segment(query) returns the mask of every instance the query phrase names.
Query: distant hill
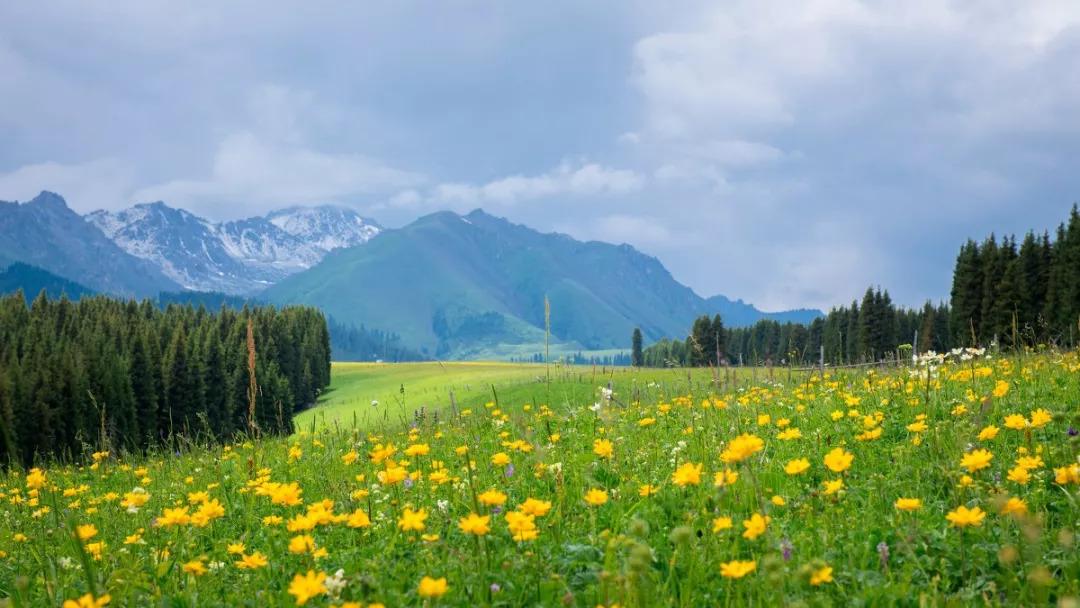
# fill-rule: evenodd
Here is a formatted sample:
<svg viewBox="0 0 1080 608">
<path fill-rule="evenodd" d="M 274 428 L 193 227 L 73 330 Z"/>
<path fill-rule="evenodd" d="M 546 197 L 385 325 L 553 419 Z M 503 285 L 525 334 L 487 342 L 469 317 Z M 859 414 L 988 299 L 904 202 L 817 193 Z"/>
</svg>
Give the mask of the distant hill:
<svg viewBox="0 0 1080 608">
<path fill-rule="evenodd" d="M 0 263 L 20 262 L 40 268 L 58 276 L 73 280 L 96 291 L 128 296 L 153 296 L 163 290 L 176 290 L 181 287 L 163 275 L 155 266 L 124 251 L 109 239 L 97 228 L 69 208 L 63 198 L 51 192 L 43 192 L 29 202 L 23 203 L 0 201 Z"/>
<path fill-rule="evenodd" d="M 806 324 L 823 315 L 822 311 L 814 309 L 798 309 L 776 312 L 764 312 L 740 299 L 734 301 L 722 295 L 717 295 L 704 300 L 704 310 L 710 314 L 720 314 L 726 326 L 731 327 L 743 327 L 751 325 L 762 319 L 770 319 L 782 323 L 789 322 Z"/>
<path fill-rule="evenodd" d="M 44 290 L 49 298 L 56 299 L 63 295 L 72 300 L 77 300 L 85 296 L 94 295 L 94 291 L 70 280 L 65 279 L 40 268 L 19 262 L 15 262 L 0 271 L 0 294 L 8 294 L 13 293 L 21 289 L 27 301 L 31 301 L 35 298 Z"/>
<path fill-rule="evenodd" d="M 639 325 L 648 340 L 684 335 L 695 316 L 717 312 L 726 303 L 716 298 L 705 300 L 675 280 L 658 260 L 629 246 L 577 241 L 563 234 L 544 234 L 477 210 L 463 216 L 445 211 L 422 217 L 404 228 L 385 231 L 364 245 L 331 252 L 319 265 L 286 278 L 262 294 L 271 302 L 315 304 L 341 322 L 391 328 L 401 335 L 403 342 L 433 356 L 469 358 L 479 352 L 492 353 L 492 348 L 542 344 L 544 340 L 544 296 L 551 298 L 553 340 L 564 349 L 600 350 L 626 347 L 633 328 Z M 749 305 L 733 303 L 746 324 L 767 316 Z"/>
</svg>

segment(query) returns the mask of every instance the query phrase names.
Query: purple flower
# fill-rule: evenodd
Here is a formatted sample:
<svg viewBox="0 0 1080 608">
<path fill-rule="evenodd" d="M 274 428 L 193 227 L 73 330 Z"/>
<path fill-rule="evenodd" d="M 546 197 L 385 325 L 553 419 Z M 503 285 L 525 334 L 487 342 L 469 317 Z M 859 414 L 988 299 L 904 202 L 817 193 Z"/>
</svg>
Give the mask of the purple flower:
<svg viewBox="0 0 1080 608">
<path fill-rule="evenodd" d="M 515 469 L 513 463 L 509 463 L 504 470 L 504 474 L 506 478 L 510 478 L 514 475 Z"/>
<path fill-rule="evenodd" d="M 411 477 L 406 477 L 403 482 L 403 484 L 406 490 L 411 489 L 413 485 L 413 481 Z"/>
<path fill-rule="evenodd" d="M 1068 436 L 1073 437 L 1077 436 L 1080 432 L 1075 428 L 1071 426 L 1070 426 L 1067 431 Z"/>
<path fill-rule="evenodd" d="M 780 541 L 780 547 L 784 561 L 790 561 L 794 547 L 790 540 L 785 537 Z"/>
<path fill-rule="evenodd" d="M 501 590 L 501 586 L 497 583 L 493 583 L 490 585 L 490 589 L 492 593 L 497 593 Z"/>
<path fill-rule="evenodd" d="M 498 515 L 502 513 L 502 507 L 498 505 L 495 505 L 491 510 L 493 515 Z"/>
</svg>

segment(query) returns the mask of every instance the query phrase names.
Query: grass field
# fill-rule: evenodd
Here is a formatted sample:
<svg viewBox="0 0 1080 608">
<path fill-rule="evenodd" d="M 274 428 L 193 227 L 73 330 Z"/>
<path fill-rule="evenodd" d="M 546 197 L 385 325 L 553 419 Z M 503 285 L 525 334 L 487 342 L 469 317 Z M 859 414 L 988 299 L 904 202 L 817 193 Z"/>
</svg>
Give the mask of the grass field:
<svg viewBox="0 0 1080 608">
<path fill-rule="evenodd" d="M 1074 353 L 1017 357 L 952 357 L 909 369 L 831 372 L 826 376 L 754 370 L 718 379 L 706 371 L 551 368 L 501 364 L 339 365 L 321 405 L 300 417 L 297 435 L 141 457 L 97 452 L 92 464 L 7 472 L 0 485 L 0 594 L 16 606 L 582 606 L 1075 605 L 1080 597 L 1080 554 L 1077 550 L 1079 480 L 1080 360 Z M 456 413 L 442 399 L 454 390 Z"/>
<path fill-rule="evenodd" d="M 332 384 L 316 405 L 296 417 L 297 429 L 308 431 L 334 425 L 365 428 L 380 427 L 412 417 L 415 410 L 426 407 L 429 411 L 450 411 L 451 392 L 456 402 L 462 404 L 491 401 L 497 397 L 513 400 L 568 405 L 593 398 L 598 386 L 610 383 L 615 390 L 644 390 L 650 383 L 654 384 L 653 392 L 660 388 L 673 393 L 707 390 L 715 386 L 717 376 L 705 369 L 643 369 L 613 366 L 574 366 L 488 362 L 350 363 L 335 362 L 332 367 Z M 735 382 L 735 377 L 747 383 L 758 377 L 768 379 L 768 370 L 733 369 L 720 376 L 721 385 Z M 772 371 L 773 378 L 787 378 L 787 369 L 778 368 Z"/>
</svg>

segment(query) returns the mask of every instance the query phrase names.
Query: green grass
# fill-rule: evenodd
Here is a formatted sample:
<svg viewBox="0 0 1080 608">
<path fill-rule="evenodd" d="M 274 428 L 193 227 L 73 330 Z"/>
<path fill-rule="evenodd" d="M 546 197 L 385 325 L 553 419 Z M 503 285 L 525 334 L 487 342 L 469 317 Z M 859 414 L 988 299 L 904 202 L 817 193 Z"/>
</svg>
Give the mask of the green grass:
<svg viewBox="0 0 1080 608">
<path fill-rule="evenodd" d="M 314 407 L 295 416 L 297 430 L 309 430 L 332 426 L 372 428 L 411 419 L 416 409 L 425 408 L 429 411 L 449 411 L 451 392 L 458 403 L 488 402 L 498 397 L 525 402 L 571 404 L 594 397 L 599 387 L 611 383 L 614 389 L 631 391 L 645 387 L 649 383 L 662 383 L 672 391 L 708 390 L 714 386 L 715 376 L 707 369 L 643 369 L 615 366 L 578 366 L 493 362 L 351 363 L 335 362 L 332 366 L 331 385 Z M 747 383 L 760 374 L 762 379 L 767 377 L 767 370 L 740 369 L 727 371 L 721 382 L 734 382 L 736 377 Z M 776 369 L 773 377 L 787 378 L 787 370 Z M 546 381 L 549 375 L 555 381 L 549 385 Z"/>
<path fill-rule="evenodd" d="M 1052 354 L 945 364 L 925 380 L 905 370 L 842 372 L 819 376 L 750 370 L 716 383 L 709 371 L 553 368 L 550 383 L 537 381 L 546 367 L 500 364 L 335 365 L 333 390 L 300 421 L 338 420 L 295 435 L 139 457 L 106 454 L 96 466 L 48 466 L 40 478 L 13 471 L 0 481 L 0 592 L 16 606 L 55 606 L 88 593 L 111 596 L 111 606 L 298 606 L 299 575 L 312 575 L 310 606 L 587 606 L 1071 605 L 1079 597 L 1080 445 L 1068 430 L 1080 427 L 1080 357 Z M 983 513 L 978 525 L 959 529 L 946 516 L 962 507 Z M 471 513 L 489 518 L 482 538 L 463 532 L 459 522 Z M 404 383 L 405 403 L 378 417 L 351 414 L 392 403 Z M 966 471 L 963 458 L 981 448 L 993 455 L 987 466 Z M 737 454 L 729 450 L 743 434 L 761 439 L 760 450 Z M 444 595 L 422 598 L 424 577 L 447 581 Z M 457 415 L 441 407 L 440 397 L 452 388 L 459 397 Z M 850 467 L 831 471 L 834 449 L 851 456 Z M 412 511 L 424 511 L 423 529 L 402 529 Z M 243 570 L 237 562 L 258 553 L 267 565 Z M 919 509 L 905 512 L 894 506 L 898 498 L 919 499 Z M 758 536 L 749 533 L 754 514 L 769 518 Z M 730 578 L 735 561 L 753 566 L 742 578 Z M 786 474 L 789 462 L 806 458 L 806 472 Z M 1005 513 L 1008 498 L 1022 500 L 1025 512 Z M 144 494 L 146 503 L 133 510 L 121 502 Z M 594 507 L 585 498 L 601 491 L 608 500 Z M 543 514 L 506 516 L 540 504 Z M 499 507 L 481 502 L 494 489 Z M 615 392 L 608 402 L 600 390 L 610 384 Z"/>
</svg>

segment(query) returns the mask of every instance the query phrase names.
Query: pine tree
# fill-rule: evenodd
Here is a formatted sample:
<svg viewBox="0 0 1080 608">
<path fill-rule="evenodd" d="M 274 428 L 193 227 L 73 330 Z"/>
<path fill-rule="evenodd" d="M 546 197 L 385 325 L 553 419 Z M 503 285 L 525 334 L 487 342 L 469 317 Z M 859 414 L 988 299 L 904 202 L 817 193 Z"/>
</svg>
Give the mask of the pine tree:
<svg viewBox="0 0 1080 608">
<path fill-rule="evenodd" d="M 636 367 L 641 367 L 644 365 L 643 344 L 643 337 L 640 328 L 635 327 L 632 334 L 632 365 Z"/>
</svg>

